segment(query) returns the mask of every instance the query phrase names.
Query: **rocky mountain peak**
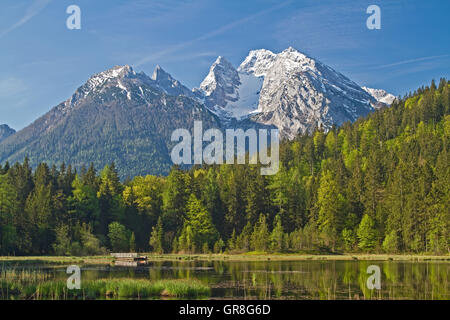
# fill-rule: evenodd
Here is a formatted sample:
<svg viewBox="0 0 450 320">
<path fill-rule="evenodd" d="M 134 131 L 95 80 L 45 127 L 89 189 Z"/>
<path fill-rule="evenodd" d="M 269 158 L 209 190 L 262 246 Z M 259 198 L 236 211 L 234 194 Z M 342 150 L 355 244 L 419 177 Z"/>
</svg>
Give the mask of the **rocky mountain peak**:
<svg viewBox="0 0 450 320">
<path fill-rule="evenodd" d="M 73 93 L 71 97 L 57 105 L 24 129 L 1 141 L 0 160 L 15 162 L 30 154 L 31 165 L 35 166 L 39 161 L 45 161 L 50 164 L 58 164 L 69 159 L 71 163 L 80 166 L 92 161 L 97 169 L 114 160 L 122 171 L 120 176 L 142 174 L 153 172 L 157 174 L 168 173 L 172 164 L 169 151 L 172 147 L 171 134 L 175 129 L 182 128 L 192 129 L 195 120 L 203 121 L 204 128 L 219 128 L 217 118 L 196 100 L 189 97 L 179 98 L 180 95 L 192 95 L 194 94 L 158 66 L 154 80 L 143 72 L 135 73 L 130 66 L 116 66 L 92 76 Z M 128 147 L 134 152 L 125 152 Z"/>
<path fill-rule="evenodd" d="M 197 96 L 190 89 L 186 87 L 177 80 L 175 79 L 159 65 L 157 65 L 154 70 L 151 79 L 153 82 L 153 86 L 159 89 L 167 94 L 176 96 L 181 95 L 191 97 Z"/>
<path fill-rule="evenodd" d="M 313 71 L 317 71 L 316 63 L 318 62 L 314 59 L 309 57 L 303 53 L 291 47 L 289 47 L 277 55 L 276 62 L 282 66 L 285 72 Z"/>
<path fill-rule="evenodd" d="M 232 64 L 222 56 L 219 56 L 216 60 L 211 67 L 209 72 L 213 74 L 217 77 L 220 77 L 229 74 L 233 74 L 237 73 L 236 70 Z"/>
<path fill-rule="evenodd" d="M 209 96 L 216 90 L 224 91 L 226 93 L 231 94 L 233 90 L 233 87 L 239 83 L 239 78 L 238 73 L 231 63 L 227 61 L 223 56 L 219 56 L 210 68 L 209 73 L 200 85 L 200 90 L 206 95 L 204 96 Z"/>
<path fill-rule="evenodd" d="M 98 91 L 105 85 L 109 83 L 117 84 L 121 80 L 125 78 L 135 77 L 137 75 L 130 65 L 125 65 L 123 66 L 115 66 L 103 72 L 97 73 L 90 77 L 86 83 L 78 89 L 76 93 L 80 93 L 84 96 L 86 96 L 90 93 Z"/>
<path fill-rule="evenodd" d="M 6 124 L 1 124 L 0 127 L 0 141 L 4 140 L 5 139 L 16 132 L 15 130 L 10 127 Z"/>
<path fill-rule="evenodd" d="M 275 59 L 277 55 L 270 51 L 265 49 L 260 49 L 258 50 L 254 50 L 250 51 L 248 55 L 241 64 L 238 68 L 238 71 L 242 73 L 253 74 L 258 77 L 266 75 L 268 69 L 272 66 Z"/>
<path fill-rule="evenodd" d="M 145 98 L 144 87 L 150 87 L 160 92 L 175 96 L 182 95 L 192 97 L 196 96 L 192 91 L 175 79 L 159 65 L 156 66 L 151 77 L 147 76 L 144 72 L 136 73 L 130 65 L 123 66 L 115 66 L 105 71 L 95 74 L 88 79 L 88 81 L 77 90 L 72 97 L 65 102 L 61 109 L 64 111 L 70 110 L 80 102 L 90 95 L 92 97 L 99 93 L 101 95 L 96 97 L 100 99 L 116 99 L 123 97 L 128 100 L 133 100 L 133 97 L 141 101 L 142 98 L 145 102 Z"/>
<path fill-rule="evenodd" d="M 95 85 L 97 85 L 103 83 L 108 80 L 113 79 L 119 79 L 130 75 L 134 75 L 136 74 L 132 68 L 132 67 L 128 65 L 123 65 L 125 66 L 115 66 L 107 70 L 93 75 L 88 81 L 88 83 Z"/>
<path fill-rule="evenodd" d="M 162 68 L 160 65 L 156 65 L 156 66 L 151 77 L 152 80 L 159 81 L 169 80 L 173 80 L 172 76 L 164 70 Z"/>
<path fill-rule="evenodd" d="M 249 118 L 254 121 L 267 125 L 276 125 L 285 137 L 292 138 L 299 133 L 312 130 L 316 126 L 321 123 L 326 129 L 334 124 L 339 125 L 346 121 L 353 121 L 373 110 L 377 101 L 374 97 L 348 78 L 330 67 L 292 47 L 289 47 L 279 53 L 274 53 L 266 49 L 252 50 L 236 70 L 224 57 L 218 57 L 211 67 L 208 74 L 201 84 L 199 90 L 204 94 L 206 106 L 224 120 L 233 118 L 238 119 Z"/>
<path fill-rule="evenodd" d="M 213 65 L 214 66 L 221 65 L 227 67 L 231 66 L 232 67 L 231 63 L 225 58 L 222 56 L 218 56 Z"/>
<path fill-rule="evenodd" d="M 391 105 L 396 98 L 395 96 L 389 93 L 382 89 L 378 89 L 370 88 L 363 86 L 362 88 L 372 96 L 379 102 L 386 105 Z"/>
</svg>

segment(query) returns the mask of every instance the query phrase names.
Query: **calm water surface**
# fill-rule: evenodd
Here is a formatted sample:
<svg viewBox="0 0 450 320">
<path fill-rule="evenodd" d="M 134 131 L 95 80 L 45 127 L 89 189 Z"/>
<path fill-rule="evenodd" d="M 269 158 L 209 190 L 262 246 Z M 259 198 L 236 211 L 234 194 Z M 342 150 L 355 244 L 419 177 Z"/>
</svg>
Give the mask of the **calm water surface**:
<svg viewBox="0 0 450 320">
<path fill-rule="evenodd" d="M 145 266 L 135 267 L 100 266 L 81 266 L 81 286 L 84 280 L 93 280 L 103 278 L 120 278 L 127 277 L 152 280 L 180 278 L 196 278 L 211 286 L 211 298 L 216 299 L 446 299 L 450 299 L 449 281 L 450 271 L 450 262 L 407 262 L 385 261 L 261 261 L 249 262 L 213 261 L 199 261 L 171 262 L 152 262 Z M 366 283 L 368 278 L 367 269 L 368 265 L 376 265 L 380 267 L 381 273 L 381 290 L 368 290 Z M 34 266 L 29 268 L 51 273 L 58 279 L 68 279 L 65 267 Z"/>
</svg>

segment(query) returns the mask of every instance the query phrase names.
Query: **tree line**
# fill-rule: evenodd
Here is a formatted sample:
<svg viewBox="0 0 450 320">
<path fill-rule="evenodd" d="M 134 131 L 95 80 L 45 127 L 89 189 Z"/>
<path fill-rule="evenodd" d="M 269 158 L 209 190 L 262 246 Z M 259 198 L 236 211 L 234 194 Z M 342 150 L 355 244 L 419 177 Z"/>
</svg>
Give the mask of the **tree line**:
<svg viewBox="0 0 450 320">
<path fill-rule="evenodd" d="M 205 252 L 347 252 L 430 253 L 443 254 L 449 252 L 450 196 L 450 178 L 448 149 L 450 138 L 450 83 L 442 78 L 437 87 L 434 82 L 394 102 L 391 107 L 378 110 L 365 117 L 327 131 L 317 128 L 314 132 L 300 135 L 292 141 L 283 141 L 280 146 L 280 171 L 274 176 L 261 176 L 258 165 L 195 166 L 186 171 L 174 166 L 168 176 L 137 176 L 121 183 L 114 162 L 97 173 L 93 166 L 76 170 L 71 165 L 51 166 L 41 162 L 33 171 L 28 160 L 12 165 L 6 163 L 0 166 L 0 255 L 82 255 L 101 254 L 110 251 L 151 251 L 160 253 L 179 252 L 188 253 Z"/>
</svg>

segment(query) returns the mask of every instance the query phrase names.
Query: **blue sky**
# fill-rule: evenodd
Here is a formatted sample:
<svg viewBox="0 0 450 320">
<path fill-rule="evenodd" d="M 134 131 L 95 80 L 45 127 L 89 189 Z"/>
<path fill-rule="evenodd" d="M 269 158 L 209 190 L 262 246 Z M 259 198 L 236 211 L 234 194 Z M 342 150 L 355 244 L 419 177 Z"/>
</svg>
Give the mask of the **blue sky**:
<svg viewBox="0 0 450 320">
<path fill-rule="evenodd" d="M 222 55 L 237 67 L 251 49 L 265 48 L 277 52 L 291 46 L 329 65 L 361 85 L 384 89 L 396 95 L 402 95 L 441 77 L 450 78 L 450 25 L 448 21 L 450 1 L 424 0 L 340 0 L 336 1 L 318 0 L 238 0 L 110 0 L 106 1 L 78 0 L 2 0 L 0 6 L 0 121 L 16 129 L 21 129 L 68 97 L 93 74 L 117 65 L 130 64 L 136 70 L 151 74 L 155 65 L 159 64 L 188 87 L 198 86 L 217 56 Z M 81 9 L 81 30 L 67 30 L 66 25 L 66 7 L 76 3 Z M 381 30 L 370 30 L 366 28 L 367 6 L 375 4 L 381 8 Z"/>
</svg>

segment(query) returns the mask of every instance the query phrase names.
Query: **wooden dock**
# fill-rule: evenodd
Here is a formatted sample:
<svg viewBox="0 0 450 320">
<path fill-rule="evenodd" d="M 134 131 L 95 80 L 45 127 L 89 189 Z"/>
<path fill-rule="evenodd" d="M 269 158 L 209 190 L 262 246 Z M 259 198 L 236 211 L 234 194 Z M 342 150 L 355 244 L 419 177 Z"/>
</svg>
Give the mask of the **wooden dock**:
<svg viewBox="0 0 450 320">
<path fill-rule="evenodd" d="M 114 262 L 116 266 L 133 266 L 133 267 L 147 264 L 148 257 L 146 256 L 140 256 L 136 253 L 111 253 L 111 256 L 115 258 Z"/>
</svg>

